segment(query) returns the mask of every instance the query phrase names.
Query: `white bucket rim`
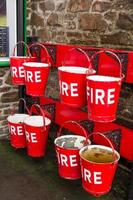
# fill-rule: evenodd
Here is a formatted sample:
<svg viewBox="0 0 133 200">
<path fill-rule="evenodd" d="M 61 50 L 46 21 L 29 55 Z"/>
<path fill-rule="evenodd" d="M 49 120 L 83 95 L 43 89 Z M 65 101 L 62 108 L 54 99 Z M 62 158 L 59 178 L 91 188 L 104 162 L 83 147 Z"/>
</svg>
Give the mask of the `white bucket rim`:
<svg viewBox="0 0 133 200">
<path fill-rule="evenodd" d="M 27 114 L 19 113 L 15 113 L 17 114 L 9 115 L 7 118 L 7 120 L 9 123 L 18 124 L 24 123 L 24 120 L 28 117 L 30 116 Z"/>
<path fill-rule="evenodd" d="M 35 62 L 25 62 L 24 61 L 23 66 L 28 67 L 35 68 L 33 67 L 38 68 L 44 68 L 42 67 L 46 68 L 44 67 L 49 67 L 51 66 L 47 63 Z"/>
<path fill-rule="evenodd" d="M 17 58 L 15 59 L 20 58 L 25 58 L 23 59 L 29 58 L 27 59 L 32 58 L 37 58 L 33 56 L 34 57 L 30 56 L 32 57 L 28 56 L 10 56 L 10 58 Z"/>
<path fill-rule="evenodd" d="M 33 115 L 35 116 L 30 116 L 24 120 L 24 124 L 35 127 L 43 127 L 44 126 L 43 117 L 42 115 Z M 45 117 L 45 126 L 48 126 L 51 122 L 51 120 L 47 117 Z"/>
<path fill-rule="evenodd" d="M 121 79 L 121 77 L 114 77 L 110 76 L 96 75 L 90 75 L 86 77 L 88 81 L 89 80 L 100 82 L 114 82 L 122 80 Z"/>
<path fill-rule="evenodd" d="M 80 67 L 76 66 L 61 66 L 57 68 L 59 69 L 57 70 L 63 71 L 61 72 L 65 72 L 77 74 L 86 74 L 88 69 L 90 68 L 81 67 L 79 66 Z"/>
<path fill-rule="evenodd" d="M 76 137 L 81 139 L 85 139 L 86 141 L 86 137 L 78 135 L 63 135 L 58 137 L 54 140 L 54 144 L 58 147 L 62 148 L 66 150 L 66 149 L 69 150 L 78 150 L 82 148 L 83 148 L 83 147 L 75 149 L 76 148 L 65 148 L 57 144 L 57 140 L 60 139 L 65 138 Z M 88 139 L 89 144 L 87 145 L 91 145 L 91 141 Z"/>
<path fill-rule="evenodd" d="M 114 151 L 117 156 L 117 159 L 115 161 L 106 163 L 98 163 L 91 161 L 90 161 L 86 159 L 81 155 L 83 153 L 81 152 L 85 150 L 85 149 L 89 150 L 87 149 L 95 148 L 99 148 L 110 151 L 111 152 L 113 152 L 111 147 L 109 147 L 102 145 L 87 145 L 83 147 L 82 147 L 79 152 L 80 158 L 90 163 L 100 165 L 106 164 L 104 165 L 108 164 L 106 165 L 113 163 L 117 163 L 118 162 L 120 158 L 120 154 L 115 150 Z"/>
</svg>

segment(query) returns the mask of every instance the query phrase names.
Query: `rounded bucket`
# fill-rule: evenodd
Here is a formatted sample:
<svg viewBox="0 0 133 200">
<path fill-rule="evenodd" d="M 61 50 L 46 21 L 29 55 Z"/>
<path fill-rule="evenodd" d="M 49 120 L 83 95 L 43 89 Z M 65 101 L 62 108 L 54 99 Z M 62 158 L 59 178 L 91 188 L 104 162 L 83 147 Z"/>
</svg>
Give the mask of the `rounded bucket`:
<svg viewBox="0 0 133 200">
<path fill-rule="evenodd" d="M 85 137 L 83 136 L 74 135 L 70 135 L 60 136 L 56 138 L 54 142 L 55 146 L 56 153 L 58 161 L 58 172 L 61 177 L 67 179 L 75 180 L 76 179 L 80 179 L 81 177 L 80 159 L 79 154 L 79 150 L 86 144 L 90 144 L 90 139 L 89 141 L 86 137 L 87 134 L 85 133 Z M 69 122 L 64 122 L 67 123 L 77 123 L 73 121 L 67 121 Z M 82 131 L 86 132 L 83 127 L 82 126 Z M 62 128 L 61 126 L 60 133 Z M 81 127 L 79 124 L 78 127 L 79 125 L 81 129 Z"/>
<path fill-rule="evenodd" d="M 24 85 L 25 83 L 25 72 L 23 64 L 25 62 L 33 62 L 37 59 L 35 57 L 31 57 L 17 56 L 14 56 L 10 57 L 10 65 L 12 80 L 12 84 L 17 85 Z"/>
<path fill-rule="evenodd" d="M 89 69 L 84 67 L 68 66 L 63 66 L 58 68 L 59 76 L 60 94 L 60 98 L 62 103 L 66 104 L 73 107 L 81 107 L 85 106 L 87 102 L 86 93 L 86 74 L 90 75 L 96 72 L 92 69 Z"/>
<path fill-rule="evenodd" d="M 28 46 L 25 42 L 21 41 L 20 41 L 15 45 L 12 56 L 10 58 L 10 66 L 11 72 L 12 84 L 17 85 L 24 85 L 25 83 L 25 72 L 23 64 L 25 62 L 35 62 L 36 60 L 36 58 L 31 56 L 30 51 Z M 24 56 L 19 56 L 15 55 L 15 53 L 16 49 L 19 44 L 24 45 L 22 46 L 26 47 L 27 52 L 25 53 L 28 55 Z"/>
<path fill-rule="evenodd" d="M 91 120 L 99 122 L 110 122 L 115 120 L 116 118 L 116 114 L 119 97 L 122 79 L 122 78 L 113 77 L 107 76 L 96 75 L 92 75 L 87 77 L 87 92 L 88 116 L 89 120 Z"/>
<path fill-rule="evenodd" d="M 24 120 L 24 124 L 26 137 L 27 145 L 27 152 L 29 156 L 34 157 L 41 157 L 45 155 L 47 142 L 48 137 L 48 133 L 51 121 L 51 120 L 44 116 L 43 110 L 42 110 L 39 105 L 38 106 L 39 109 L 40 107 L 41 111 L 42 114 L 43 112 L 43 116 L 39 115 L 30 116 Z M 31 108 L 31 111 L 34 106 L 34 104 Z"/>
<path fill-rule="evenodd" d="M 33 62 L 29 62 L 27 63 L 23 63 L 23 65 L 25 69 L 25 79 L 26 89 L 26 93 L 27 95 L 36 96 L 44 96 L 46 85 L 47 82 L 50 69 L 50 65 L 47 63 Z"/>
<path fill-rule="evenodd" d="M 25 130 L 24 129 L 24 120 L 30 115 L 24 114 L 16 114 L 8 116 L 7 120 L 8 122 L 9 131 L 10 135 L 10 140 L 11 146 L 15 147 L 16 148 L 25 148 L 26 146 Z"/>
<path fill-rule="evenodd" d="M 111 188 L 113 179 L 114 177 L 120 156 L 118 152 L 114 150 L 115 155 L 115 159 L 113 156 L 113 153 L 112 148 L 100 145 L 91 145 L 82 148 L 79 153 L 80 155 L 81 161 L 82 181 L 82 185 L 85 190 L 95 196 L 100 196 L 109 192 Z"/>
</svg>

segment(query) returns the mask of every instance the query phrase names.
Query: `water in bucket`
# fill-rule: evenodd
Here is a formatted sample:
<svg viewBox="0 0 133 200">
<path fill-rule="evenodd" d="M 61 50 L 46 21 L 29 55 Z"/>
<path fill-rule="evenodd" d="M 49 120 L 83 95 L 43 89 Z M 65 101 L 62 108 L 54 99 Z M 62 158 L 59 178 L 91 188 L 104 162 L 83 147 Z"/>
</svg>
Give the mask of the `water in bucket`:
<svg viewBox="0 0 133 200">
<path fill-rule="evenodd" d="M 102 148 L 99 146 L 97 147 L 93 147 L 89 149 L 83 151 L 81 155 L 83 158 L 89 161 L 96 163 L 107 163 L 112 162 L 114 161 L 114 157 L 112 151 L 108 150 L 109 149 Z M 117 155 L 116 154 L 116 159 L 118 159 Z"/>
<path fill-rule="evenodd" d="M 112 150 L 112 148 L 100 145 L 92 145 L 88 146 L 82 147 L 79 153 L 80 155 L 81 161 L 82 181 L 82 185 L 85 190 L 89 193 L 97 197 L 105 194 L 109 192 L 111 188 L 114 177 L 117 167 L 120 156 L 118 152 L 114 150 Z"/>
<path fill-rule="evenodd" d="M 69 136 L 70 135 L 66 136 L 62 136 L 56 140 L 56 145 L 57 145 L 64 148 L 69 149 L 79 149 L 83 147 L 86 140 L 84 137 L 77 136 L 73 135 Z"/>
</svg>

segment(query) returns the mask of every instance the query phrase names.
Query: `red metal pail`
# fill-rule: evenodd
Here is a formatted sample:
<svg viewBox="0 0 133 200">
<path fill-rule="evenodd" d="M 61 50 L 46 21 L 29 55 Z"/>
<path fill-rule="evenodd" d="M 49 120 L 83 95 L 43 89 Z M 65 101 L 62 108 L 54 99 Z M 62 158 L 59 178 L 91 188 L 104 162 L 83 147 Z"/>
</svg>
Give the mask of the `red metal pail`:
<svg viewBox="0 0 133 200">
<path fill-rule="evenodd" d="M 122 68 L 121 63 L 119 59 L 114 53 L 110 52 L 109 53 L 116 57 L 120 65 L 120 77 L 116 77 L 97 75 L 91 75 L 87 77 L 87 91 L 88 111 L 88 118 L 91 120 L 99 122 L 110 122 L 115 120 L 116 118 L 116 114 L 119 97 L 122 80 L 123 77 L 122 72 Z M 103 51 L 102 52 L 98 52 L 94 55 L 101 53 L 103 53 Z M 109 52 L 107 51 L 106 51 L 107 53 Z"/>
<path fill-rule="evenodd" d="M 27 145 L 27 152 L 29 156 L 34 157 L 41 157 L 45 155 L 47 142 L 48 137 L 48 133 L 51 121 L 51 120 L 46 117 L 45 116 L 43 109 L 37 104 L 33 104 L 31 108 L 31 113 L 32 113 L 34 108 L 36 107 L 39 108 L 40 111 L 42 115 L 38 115 L 30 116 L 24 120 L 24 124 L 26 137 Z"/>
<path fill-rule="evenodd" d="M 81 107 L 85 106 L 87 102 L 86 93 L 86 74 L 90 75 L 95 73 L 95 71 L 91 68 L 89 69 L 84 67 L 74 66 L 63 66 L 58 68 L 59 76 L 60 94 L 60 98 L 62 103 L 66 104 L 73 107 Z M 79 49 L 77 50 L 79 50 L 85 54 L 88 60 L 88 61 L 90 65 L 90 61 L 88 56 L 83 50 Z M 73 50 L 72 48 L 71 50 Z"/>
<path fill-rule="evenodd" d="M 111 147 L 112 148 L 100 145 L 92 145 L 81 148 L 80 152 L 79 152 L 81 160 L 82 181 L 82 185 L 85 190 L 95 196 L 100 196 L 109 192 L 111 188 L 113 180 L 116 170 L 118 163 L 119 158 L 120 160 L 120 156 L 118 152 L 114 150 L 112 143 L 111 143 L 107 137 L 99 133 L 94 133 L 89 135 L 98 134 L 99 134 L 103 136 L 103 137 L 107 139 Z M 95 162 L 92 160 L 86 157 L 85 158 L 85 153 L 91 151 L 95 150 L 98 149 L 102 152 L 108 151 L 108 152 L 113 154 L 113 161 L 104 163 L 100 162 Z M 97 158 L 99 156 L 98 152 L 97 154 Z"/>
<path fill-rule="evenodd" d="M 25 69 L 25 77 L 26 93 L 27 95 L 36 96 L 44 96 L 46 85 L 48 78 L 50 69 L 50 65 L 47 63 L 33 62 L 29 62 L 27 63 L 23 63 L 23 65 Z"/>
<path fill-rule="evenodd" d="M 71 135 L 59 136 L 61 133 L 61 132 L 63 125 L 60 129 L 58 134 L 59 137 L 56 138 L 54 142 L 55 144 L 55 148 L 57 156 L 58 162 L 58 172 L 61 177 L 67 179 L 72 179 L 72 180 L 81 178 L 81 174 L 80 161 L 79 152 L 80 148 L 84 146 L 84 141 L 86 144 L 90 144 L 90 141 L 88 140 L 87 133 L 83 127 L 76 122 L 74 121 L 68 121 L 63 124 L 69 123 L 73 123 L 77 125 L 77 128 L 80 128 L 85 136 L 86 137 L 75 135 Z M 75 142 L 75 149 L 72 143 L 73 141 L 73 139 Z M 66 142 L 69 142 L 69 144 L 66 144 Z M 67 146 L 68 145 L 70 146 Z"/>
<path fill-rule="evenodd" d="M 15 114 L 15 113 L 8 116 L 7 118 L 9 130 L 10 136 L 10 140 L 11 146 L 15 147 L 16 148 L 25 148 L 26 146 L 26 142 L 24 126 L 24 122 L 25 118 L 29 117 L 29 111 L 26 105 L 26 103 L 24 99 L 22 98 L 20 98 L 19 101 L 20 104 L 20 100 L 23 100 L 25 109 L 27 110 L 28 114 L 24 114 L 20 113 Z"/>
<path fill-rule="evenodd" d="M 26 118 L 30 115 L 24 114 L 16 114 L 8 116 L 7 120 L 8 120 L 9 131 L 10 133 L 10 138 L 11 146 L 15 147 L 16 148 L 22 148 L 26 147 L 26 140 L 25 136 L 24 123 L 23 123 L 25 118 Z"/>
<path fill-rule="evenodd" d="M 23 42 L 21 41 L 17 43 L 14 48 L 13 56 L 10 57 L 10 66 L 12 78 L 12 84 L 17 85 L 24 85 L 25 83 L 25 72 L 23 64 L 25 62 L 35 62 L 36 60 L 36 58 L 35 57 L 31 57 L 31 55 L 29 51 L 29 47 Z M 16 56 L 15 53 L 16 48 L 18 44 L 22 44 L 26 46 L 24 47 L 27 47 L 27 56 Z"/>
</svg>

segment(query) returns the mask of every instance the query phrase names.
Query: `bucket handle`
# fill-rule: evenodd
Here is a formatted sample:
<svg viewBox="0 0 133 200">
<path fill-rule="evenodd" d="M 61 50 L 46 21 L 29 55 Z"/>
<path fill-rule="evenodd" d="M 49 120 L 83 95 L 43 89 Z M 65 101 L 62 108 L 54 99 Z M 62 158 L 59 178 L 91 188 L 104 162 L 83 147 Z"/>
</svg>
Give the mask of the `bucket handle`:
<svg viewBox="0 0 133 200">
<path fill-rule="evenodd" d="M 30 112 L 26 104 L 26 102 L 24 98 L 20 98 L 19 101 L 19 105 L 21 100 L 22 102 L 23 100 L 24 106 L 24 107 L 27 111 L 27 112 L 30 116 Z M 15 114 L 15 107 L 14 107 L 11 113 L 11 115 Z"/>
<path fill-rule="evenodd" d="M 43 119 L 43 128 L 42 132 L 45 131 L 46 131 L 45 118 L 45 114 L 43 110 L 39 104 L 33 104 L 30 109 L 30 116 L 31 116 L 35 108 L 39 108 L 40 114 L 42 115 Z"/>
<path fill-rule="evenodd" d="M 102 53 L 105 53 L 113 55 L 113 57 L 115 57 L 119 64 L 120 68 L 120 76 L 121 80 L 124 76 L 122 73 L 122 64 L 119 58 L 114 52 L 107 50 L 101 50 L 103 51 L 99 51 L 93 54 L 91 58 L 91 64 L 92 62 L 92 61 L 95 57 L 96 56 Z"/>
<path fill-rule="evenodd" d="M 87 67 L 92 68 L 91 65 L 91 60 L 85 51 L 80 48 L 72 48 L 68 50 L 68 52 L 72 52 L 70 51 L 76 50 L 80 52 L 85 55 L 89 64 L 89 66 Z M 62 66 L 65 66 L 64 62 L 62 60 Z M 65 60 L 67 56 L 68 55 L 65 55 Z"/>
<path fill-rule="evenodd" d="M 103 137 L 109 144 L 111 148 L 113 153 L 113 157 L 114 161 L 117 160 L 117 156 L 116 156 L 114 147 L 112 143 L 104 134 L 98 132 L 94 132 L 90 134 L 89 134 L 88 138 L 89 138 L 94 135 L 99 135 Z"/>
<path fill-rule="evenodd" d="M 49 61 L 50 56 L 46 47 L 42 44 L 38 42 L 34 42 L 36 43 L 32 43 L 29 47 L 30 50 L 33 46 L 39 46 L 43 48 L 45 50 L 46 54 L 46 59 L 49 65 L 51 65 L 51 63 Z"/>
<path fill-rule="evenodd" d="M 74 121 L 66 121 L 62 124 L 64 125 L 61 125 L 59 131 L 57 133 L 57 137 L 61 136 L 61 132 L 63 127 L 64 127 L 65 124 L 70 124 L 71 123 L 77 125 L 82 131 L 86 139 L 85 144 L 86 146 L 88 143 L 88 136 L 87 131 L 82 127 L 84 126 L 81 126 L 78 122 Z"/>
<path fill-rule="evenodd" d="M 16 43 L 14 47 L 12 55 L 15 56 L 16 49 L 19 44 L 21 44 L 25 47 L 27 48 L 27 52 L 26 56 L 29 57 L 27 56 L 31 57 L 30 49 L 29 48 L 27 44 L 23 41 L 20 41 Z"/>
</svg>

